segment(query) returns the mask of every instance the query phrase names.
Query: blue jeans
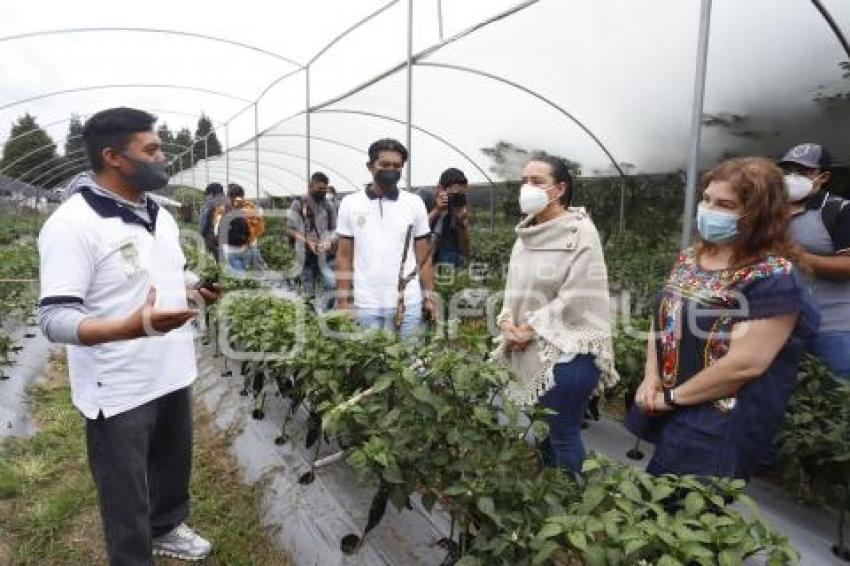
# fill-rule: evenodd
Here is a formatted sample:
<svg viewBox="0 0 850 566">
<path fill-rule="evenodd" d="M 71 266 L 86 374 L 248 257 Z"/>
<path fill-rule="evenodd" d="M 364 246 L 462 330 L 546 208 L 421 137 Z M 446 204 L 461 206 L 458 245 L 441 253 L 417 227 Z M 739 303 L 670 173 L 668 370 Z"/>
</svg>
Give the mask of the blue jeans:
<svg viewBox="0 0 850 566">
<path fill-rule="evenodd" d="M 242 274 L 249 269 L 254 268 L 254 252 L 249 248 L 245 250 L 236 252 L 226 251 L 224 255 L 225 260 L 228 266 L 238 274 Z"/>
<path fill-rule="evenodd" d="M 846 380 L 850 380 L 850 332 L 832 332 L 820 334 L 809 343 L 809 349 L 812 354 L 820 359 L 829 367 L 836 377 Z"/>
<path fill-rule="evenodd" d="M 555 385 L 539 400 L 540 405 L 557 413 L 549 416 L 549 436 L 543 442 L 541 448 L 544 466 L 562 468 L 577 474 L 580 473 L 585 452 L 580 434 L 581 426 L 589 400 L 600 379 L 600 372 L 595 364 L 593 354 L 578 355 L 568 363 L 559 363 L 554 366 Z"/>
<path fill-rule="evenodd" d="M 434 259 L 434 264 L 447 264 L 457 268 L 462 267 L 465 262 L 465 258 L 458 252 L 450 251 L 440 251 L 438 250 Z"/>
<path fill-rule="evenodd" d="M 384 329 L 394 333 L 395 330 L 395 316 L 396 310 L 394 307 L 372 308 L 366 308 L 356 307 L 356 317 L 357 323 L 363 327 L 371 329 Z M 400 331 L 401 338 L 407 338 L 413 335 L 420 327 L 422 323 L 422 306 L 420 302 L 416 304 L 406 305 Z"/>
<path fill-rule="evenodd" d="M 301 274 L 301 281 L 304 294 L 310 297 L 315 297 L 320 308 L 326 310 L 332 307 L 334 300 L 333 293 L 336 288 L 336 284 L 335 277 L 331 261 L 321 263 L 317 260 L 305 260 Z M 322 297 L 317 297 L 317 281 L 321 278 L 323 285 L 323 292 Z"/>
</svg>

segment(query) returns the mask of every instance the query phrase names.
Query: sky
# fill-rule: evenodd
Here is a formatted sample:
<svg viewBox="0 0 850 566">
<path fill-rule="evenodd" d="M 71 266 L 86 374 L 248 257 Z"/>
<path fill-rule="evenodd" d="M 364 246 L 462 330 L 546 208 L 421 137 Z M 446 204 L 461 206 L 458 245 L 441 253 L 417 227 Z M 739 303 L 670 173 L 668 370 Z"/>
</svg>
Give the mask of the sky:
<svg viewBox="0 0 850 566">
<path fill-rule="evenodd" d="M 269 90 L 257 104 L 262 187 L 274 193 L 302 191 L 305 171 L 305 73 L 292 63 L 305 64 L 336 35 L 389 2 L 382 0 L 191 1 L 126 4 L 96 0 L 81 5 L 49 0 L 32 0 L 4 5 L 0 57 L 0 140 L 5 141 L 11 123 L 24 112 L 33 113 L 61 146 L 71 113 L 88 114 L 109 106 L 126 105 L 151 110 L 172 128 L 194 127 L 198 113 L 205 112 L 219 125 L 218 138 L 233 148 L 229 170 L 246 188 L 254 183 L 254 100 L 279 77 L 295 72 Z M 416 66 L 413 73 L 413 123 L 418 127 L 413 136 L 411 163 L 414 185 L 433 183 L 445 167 L 460 166 L 474 182 L 493 176 L 481 150 L 503 139 L 526 149 L 541 149 L 579 161 L 583 174 L 607 174 L 613 169 L 603 145 L 617 162 L 630 164 L 638 173 L 684 169 L 693 96 L 699 0 L 540 0 L 521 11 L 438 50 L 422 61 L 473 68 L 511 80 L 558 105 L 568 116 L 534 96 L 498 81 L 443 67 Z M 842 160 L 850 162 L 850 103 L 829 106 L 813 102 L 819 92 L 834 94 L 850 91 L 839 64 L 848 57 L 808 0 L 713 0 L 705 112 L 723 117 L 735 114 L 746 117 L 733 127 L 714 126 L 703 129 L 702 160 L 707 164 L 725 154 L 776 154 L 798 141 L 823 141 Z M 405 140 L 406 74 L 402 71 L 312 115 L 311 169 L 333 170 L 340 186 L 350 190 L 367 181 L 364 150 L 373 139 L 390 136 Z M 400 0 L 330 49 L 310 66 L 311 104 L 316 107 L 404 61 L 406 55 L 407 0 Z M 440 7 L 445 38 L 519 3 L 514 0 L 413 0 L 414 52 L 440 42 Z M 11 36 L 73 28 L 150 28 L 219 37 L 273 53 L 183 35 L 124 31 L 89 31 L 2 40 Z M 194 183 L 220 179 L 228 168 L 222 159 L 198 166 Z M 836 21 L 850 36 L 850 1 L 825 0 Z M 90 87 L 88 91 L 41 97 L 51 92 Z M 597 137 L 597 143 L 577 122 Z"/>
</svg>

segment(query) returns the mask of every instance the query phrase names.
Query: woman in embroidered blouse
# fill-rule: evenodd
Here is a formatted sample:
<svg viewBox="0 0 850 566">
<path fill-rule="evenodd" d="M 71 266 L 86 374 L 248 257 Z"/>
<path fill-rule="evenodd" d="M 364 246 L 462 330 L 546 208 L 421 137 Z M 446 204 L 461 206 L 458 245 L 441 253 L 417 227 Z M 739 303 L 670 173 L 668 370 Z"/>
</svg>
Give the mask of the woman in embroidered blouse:
<svg viewBox="0 0 850 566">
<path fill-rule="evenodd" d="M 626 418 L 626 426 L 636 435 L 655 444 L 655 452 L 646 470 L 654 474 L 671 473 L 748 479 L 770 456 L 772 442 L 783 420 L 786 405 L 792 391 L 805 341 L 818 328 L 818 315 L 792 261 L 796 258 L 786 229 L 789 211 L 782 173 L 770 160 L 762 158 L 729 159 L 704 174 L 703 194 L 697 215 L 698 242 L 680 255 L 657 302 L 654 323 L 657 333 L 648 340 L 645 377 L 637 392 L 635 405 Z"/>
<path fill-rule="evenodd" d="M 512 251 L 506 284 L 503 309 L 498 318 L 502 334 L 492 359 L 512 367 L 515 378 L 507 388 L 506 396 L 514 402 L 527 405 L 538 403 L 554 411 L 549 420 L 549 436 L 541 445 L 544 465 L 557 466 L 578 473 L 584 456 L 580 428 L 589 397 L 596 388 L 613 386 L 617 379 L 613 364 L 607 275 L 601 244 L 595 227 L 583 209 L 569 208 L 572 192 L 572 181 L 567 165 L 561 159 L 545 157 L 531 160 L 523 171 L 519 205 L 527 217 L 516 226 L 517 239 Z"/>
</svg>

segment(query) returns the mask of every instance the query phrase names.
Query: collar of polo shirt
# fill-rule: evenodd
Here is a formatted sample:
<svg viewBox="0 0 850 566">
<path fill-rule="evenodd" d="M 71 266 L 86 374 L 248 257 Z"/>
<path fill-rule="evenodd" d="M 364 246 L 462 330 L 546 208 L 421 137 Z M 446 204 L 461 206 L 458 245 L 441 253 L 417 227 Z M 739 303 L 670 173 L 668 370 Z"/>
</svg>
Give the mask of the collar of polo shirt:
<svg viewBox="0 0 850 566">
<path fill-rule="evenodd" d="M 371 184 L 366 187 L 366 194 L 371 201 L 376 199 L 383 198 L 394 201 L 398 200 L 399 190 L 396 186 L 390 191 L 385 191 L 382 195 L 378 195 L 372 188 Z"/>
<path fill-rule="evenodd" d="M 118 217 L 126 223 L 142 225 L 149 233 L 155 233 L 156 221 L 159 207 L 153 199 L 146 199 L 146 204 L 150 219 L 150 223 L 146 222 L 136 214 L 115 200 L 105 196 L 98 195 L 88 187 L 83 187 L 78 191 L 92 209 L 102 218 Z"/>
</svg>

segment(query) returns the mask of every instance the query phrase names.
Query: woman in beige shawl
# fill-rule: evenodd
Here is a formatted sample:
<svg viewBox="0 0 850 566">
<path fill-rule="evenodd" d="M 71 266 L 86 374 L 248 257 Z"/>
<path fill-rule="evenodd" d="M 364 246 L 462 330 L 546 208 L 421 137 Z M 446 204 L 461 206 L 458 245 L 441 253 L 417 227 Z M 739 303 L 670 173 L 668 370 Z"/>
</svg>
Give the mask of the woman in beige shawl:
<svg viewBox="0 0 850 566">
<path fill-rule="evenodd" d="M 572 180 L 566 163 L 561 159 L 545 156 L 531 160 L 523 170 L 519 206 L 526 217 L 516 227 L 517 239 L 511 254 L 503 308 L 497 320 L 502 332 L 492 358 L 512 368 L 516 377 L 505 392 L 510 399 L 526 406 L 537 403 L 555 412 L 549 418 L 549 436 L 542 444 L 543 463 L 579 473 L 584 455 L 580 429 L 587 403 L 594 390 L 610 387 L 618 380 L 614 365 L 611 335 L 607 274 L 601 245 L 596 228 L 582 208 L 569 208 L 572 195 Z"/>
</svg>

